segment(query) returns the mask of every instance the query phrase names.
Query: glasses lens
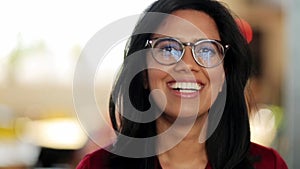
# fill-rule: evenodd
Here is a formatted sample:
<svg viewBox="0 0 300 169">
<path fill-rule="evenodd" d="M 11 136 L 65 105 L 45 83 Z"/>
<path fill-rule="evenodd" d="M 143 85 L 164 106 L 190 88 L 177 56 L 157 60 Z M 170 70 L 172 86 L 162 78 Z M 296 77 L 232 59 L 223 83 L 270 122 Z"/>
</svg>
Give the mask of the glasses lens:
<svg viewBox="0 0 300 169">
<path fill-rule="evenodd" d="M 195 44 L 194 51 L 195 58 L 198 63 L 206 67 L 212 67 L 217 65 L 221 63 L 224 57 L 224 49 L 222 45 L 216 41 L 206 40 L 204 41 L 200 41 L 200 42 Z"/>
<path fill-rule="evenodd" d="M 153 56 L 159 63 L 167 65 L 173 64 L 178 62 L 181 58 L 183 51 L 182 45 L 177 41 L 174 39 L 165 38 L 163 39 L 158 39 L 153 45 Z"/>
</svg>

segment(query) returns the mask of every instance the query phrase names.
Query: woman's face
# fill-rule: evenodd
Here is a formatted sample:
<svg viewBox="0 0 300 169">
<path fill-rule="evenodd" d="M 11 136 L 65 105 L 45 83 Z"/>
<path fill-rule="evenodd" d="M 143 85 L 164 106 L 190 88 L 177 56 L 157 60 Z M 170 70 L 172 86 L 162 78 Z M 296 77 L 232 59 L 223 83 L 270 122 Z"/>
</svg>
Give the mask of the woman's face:
<svg viewBox="0 0 300 169">
<path fill-rule="evenodd" d="M 163 110 L 165 115 L 175 119 L 180 116 L 181 117 L 200 116 L 207 113 L 212 104 L 221 90 L 224 82 L 224 73 L 223 64 L 219 64 L 218 66 L 211 68 L 206 68 L 202 67 L 194 60 L 191 48 L 186 45 L 184 54 L 180 62 L 170 65 L 163 65 L 159 63 L 152 57 L 152 53 L 148 52 L 147 56 L 148 76 L 148 82 L 150 90 L 160 91 L 152 95 L 156 104 Z M 200 39 L 207 39 L 221 40 L 219 34 L 217 27 L 213 19 L 209 17 L 206 13 L 194 10 L 179 10 L 172 13 L 174 15 L 184 19 L 194 25 L 194 27 L 189 26 L 181 20 L 175 19 L 172 17 L 167 17 L 152 36 L 152 38 L 171 37 L 175 38 L 183 42 L 190 42 L 194 43 Z"/>
</svg>

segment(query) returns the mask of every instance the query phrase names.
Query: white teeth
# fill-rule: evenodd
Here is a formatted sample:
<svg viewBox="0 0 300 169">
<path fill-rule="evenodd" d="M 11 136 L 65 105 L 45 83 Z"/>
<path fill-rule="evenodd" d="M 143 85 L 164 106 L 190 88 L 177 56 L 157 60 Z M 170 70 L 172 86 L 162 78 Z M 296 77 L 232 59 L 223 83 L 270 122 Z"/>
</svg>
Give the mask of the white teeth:
<svg viewBox="0 0 300 169">
<path fill-rule="evenodd" d="M 178 82 L 170 84 L 170 87 L 174 89 L 180 90 L 184 90 L 186 92 L 195 92 L 195 90 L 199 90 L 203 87 L 200 84 L 192 82 Z"/>
<path fill-rule="evenodd" d="M 181 89 L 178 91 L 186 93 L 191 93 L 195 92 L 195 90 L 191 90 L 187 89 L 189 90 L 184 89 L 184 90 Z"/>
</svg>

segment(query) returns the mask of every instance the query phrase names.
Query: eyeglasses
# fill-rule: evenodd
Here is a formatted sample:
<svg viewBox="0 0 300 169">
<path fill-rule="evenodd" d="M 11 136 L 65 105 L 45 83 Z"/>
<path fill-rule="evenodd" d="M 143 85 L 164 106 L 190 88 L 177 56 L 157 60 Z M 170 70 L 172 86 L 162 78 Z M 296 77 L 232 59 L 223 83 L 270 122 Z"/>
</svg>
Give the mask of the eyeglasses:
<svg viewBox="0 0 300 169">
<path fill-rule="evenodd" d="M 166 37 L 158 38 L 147 40 L 146 45 L 147 46 L 149 45 L 152 49 L 152 55 L 157 62 L 164 65 L 170 65 L 175 64 L 181 60 L 185 52 L 185 46 L 190 46 L 192 50 L 192 54 L 194 59 L 199 65 L 203 67 L 208 68 L 214 67 L 220 64 L 223 60 L 226 52 L 230 45 L 223 45 L 220 41 L 216 40 L 208 39 L 202 39 L 194 43 L 186 42 L 182 42 L 176 38 Z"/>
</svg>

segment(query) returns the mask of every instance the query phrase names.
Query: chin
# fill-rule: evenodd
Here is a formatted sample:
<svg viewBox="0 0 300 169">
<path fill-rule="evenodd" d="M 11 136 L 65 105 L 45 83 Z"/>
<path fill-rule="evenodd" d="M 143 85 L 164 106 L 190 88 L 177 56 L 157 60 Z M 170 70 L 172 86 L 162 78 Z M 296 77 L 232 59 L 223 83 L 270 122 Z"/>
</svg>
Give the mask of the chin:
<svg viewBox="0 0 300 169">
<path fill-rule="evenodd" d="M 200 111 L 199 108 L 193 108 L 192 106 L 188 106 L 186 107 L 178 108 L 177 111 L 171 111 L 165 110 L 165 116 L 169 116 L 168 117 L 173 119 L 176 120 L 177 118 L 182 119 L 195 119 L 207 114 L 208 114 L 208 109 L 203 110 L 203 109 L 200 108 Z"/>
</svg>

